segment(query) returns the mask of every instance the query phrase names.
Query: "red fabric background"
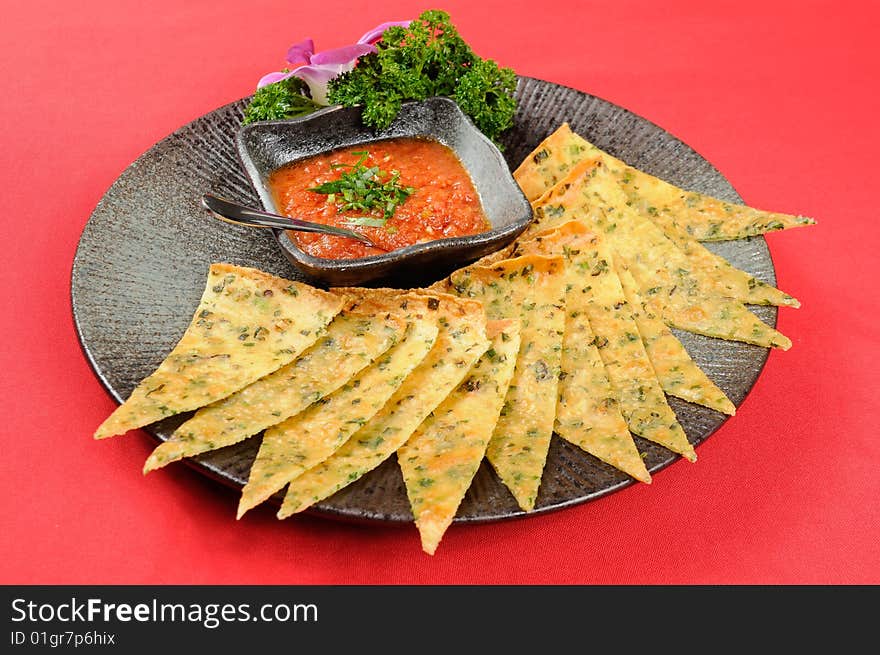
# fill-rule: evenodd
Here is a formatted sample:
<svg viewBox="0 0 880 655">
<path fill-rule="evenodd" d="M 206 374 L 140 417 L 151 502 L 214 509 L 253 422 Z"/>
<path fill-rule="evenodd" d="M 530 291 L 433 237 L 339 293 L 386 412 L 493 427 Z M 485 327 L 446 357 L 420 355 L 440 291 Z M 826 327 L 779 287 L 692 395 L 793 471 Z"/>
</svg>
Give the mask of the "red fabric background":
<svg viewBox="0 0 880 655">
<path fill-rule="evenodd" d="M 7 5 L 0 28 L 3 99 L 0 104 L 3 272 L 0 393 L 2 404 L 0 467 L 0 583 L 880 583 L 880 440 L 876 435 L 878 376 L 878 221 L 876 203 L 878 84 L 877 15 L 872 2 L 764 1 L 470 2 L 447 0 L 442 3 L 476 51 L 526 74 L 582 89 L 627 107 L 676 134 L 715 164 L 751 205 L 814 216 L 821 224 L 768 237 L 781 287 L 800 298 L 803 309 L 782 309 L 778 325 L 795 343 L 789 352 L 772 352 L 762 376 L 736 416 L 699 448 L 699 464 L 680 461 L 655 476 L 655 481 L 576 508 L 514 522 L 451 528 L 433 559 L 421 552 L 415 528 L 354 527 L 309 517 L 280 522 L 264 507 L 235 522 L 236 495 L 179 464 L 144 478 L 140 469 L 153 444 L 143 433 L 96 443 L 90 434 L 114 406 L 80 353 L 69 307 L 70 266 L 79 235 L 97 201 L 128 163 L 178 126 L 250 92 L 261 75 L 280 66 L 289 43 L 311 35 L 320 50 L 346 44 L 380 21 L 412 17 L 432 5 L 389 2 L 172 1 L 64 3 L 31 0 Z"/>
</svg>

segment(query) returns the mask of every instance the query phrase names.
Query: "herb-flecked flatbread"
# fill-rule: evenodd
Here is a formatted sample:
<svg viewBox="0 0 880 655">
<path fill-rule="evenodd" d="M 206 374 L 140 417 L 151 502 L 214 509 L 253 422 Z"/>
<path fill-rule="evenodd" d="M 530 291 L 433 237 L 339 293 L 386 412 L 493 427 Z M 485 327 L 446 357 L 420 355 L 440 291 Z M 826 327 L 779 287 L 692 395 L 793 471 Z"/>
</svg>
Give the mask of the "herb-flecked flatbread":
<svg viewBox="0 0 880 655">
<path fill-rule="evenodd" d="M 704 248 L 688 230 L 682 218 L 682 210 L 674 211 L 668 207 L 662 210 L 639 196 L 640 181 L 646 180 L 665 183 L 628 166 L 623 162 L 594 146 L 572 131 L 566 123 L 546 139 L 521 165 L 514 176 L 524 188 L 527 196 L 535 205 L 543 205 L 549 189 L 557 184 L 563 184 L 599 162 L 606 166 L 627 194 L 627 204 L 643 214 L 660 227 L 691 260 L 693 264 L 709 275 L 707 279 L 720 295 L 729 296 L 747 304 L 769 305 L 799 307 L 799 303 L 795 298 L 733 266 L 723 258 Z M 737 205 L 730 205 L 751 211 L 756 211 Z"/>
<path fill-rule="evenodd" d="M 483 458 L 501 409 L 513 372 L 520 344 L 518 320 L 489 321 L 487 328 L 491 346 L 474 365 L 465 379 L 418 428 L 397 453 L 411 506 L 424 551 L 433 554 L 452 520 Z"/>
<path fill-rule="evenodd" d="M 652 304 L 667 324 L 703 335 L 787 350 L 792 345 L 789 339 L 761 321 L 740 302 L 717 294 L 701 271 L 695 269 L 686 256 L 657 226 L 627 205 L 622 189 L 613 180 L 600 162 L 578 178 L 556 186 L 545 196 L 544 205 L 536 208 L 536 217 L 529 229 L 530 234 L 574 219 L 582 221 L 591 229 L 603 233 L 616 256 L 621 258 L 637 282 L 646 302 Z"/>
<path fill-rule="evenodd" d="M 722 257 L 713 253 L 700 243 L 686 234 L 665 214 L 660 214 L 650 208 L 640 211 L 641 216 L 656 225 L 681 251 L 688 260 L 690 269 L 704 278 L 708 288 L 718 295 L 733 298 L 747 304 L 799 307 L 799 303 L 795 298 L 733 266 Z M 542 194 L 533 204 L 540 218 L 546 218 L 544 214 L 560 214 L 565 208 L 549 201 L 578 184 L 583 176 L 592 175 L 595 168 L 602 166 L 611 174 L 594 178 L 592 184 L 608 184 L 619 186 L 621 172 L 608 167 L 606 159 L 614 165 L 623 164 L 612 157 L 603 158 L 598 153 L 573 162 L 566 177 Z M 607 194 L 618 199 L 628 206 L 628 212 L 641 206 L 627 200 L 619 189 L 607 189 Z"/>
<path fill-rule="evenodd" d="M 609 378 L 617 394 L 622 414 L 631 432 L 682 455 L 690 461 L 696 461 L 696 455 L 683 430 L 669 406 L 643 345 L 619 280 L 615 272 L 612 253 L 598 236 L 593 242 L 580 245 L 577 265 L 589 271 L 593 281 L 588 292 L 589 301 L 586 307 L 589 321 L 595 335 L 595 341 Z"/>
<path fill-rule="evenodd" d="M 616 269 L 648 356 L 663 390 L 668 394 L 715 410 L 730 415 L 735 415 L 735 407 L 720 388 L 716 386 L 691 358 L 682 344 L 659 317 L 644 307 L 637 285 L 629 272 L 620 262 L 615 260 Z"/>
<path fill-rule="evenodd" d="M 514 173 L 515 178 L 530 201 L 535 199 L 566 176 L 578 160 L 588 157 L 600 157 L 608 167 L 618 171 L 617 180 L 623 187 L 631 204 L 639 210 L 668 217 L 682 233 L 700 241 L 739 239 L 784 229 L 814 224 L 810 218 L 758 210 L 747 206 L 725 202 L 700 193 L 690 192 L 625 164 L 572 132 L 568 124 L 563 124 L 531 153 Z"/>
<path fill-rule="evenodd" d="M 713 241 L 745 238 L 776 231 L 815 224 L 815 220 L 807 217 L 760 210 L 743 205 L 730 203 L 699 193 L 685 190 L 658 178 L 628 166 L 617 160 L 624 167 L 618 178 L 628 197 L 636 208 L 668 219 L 683 233 L 699 241 Z M 604 157 L 611 159 L 610 155 L 603 153 Z"/>
<path fill-rule="evenodd" d="M 577 163 L 593 154 L 593 146 L 571 130 L 567 123 L 563 123 L 559 128 L 549 135 L 525 158 L 514 172 L 513 177 L 529 201 L 534 202 L 549 189 L 570 175 L 572 169 Z"/>
<path fill-rule="evenodd" d="M 800 307 L 799 301 L 790 295 L 752 276 L 746 272 L 733 266 L 722 257 L 710 251 L 699 242 L 682 233 L 676 224 L 667 220 L 667 216 L 648 212 L 648 218 L 662 229 L 666 236 L 671 239 L 688 258 L 696 270 L 702 271 L 716 293 L 736 299 L 746 304 Z"/>
<path fill-rule="evenodd" d="M 416 367 L 382 409 L 328 458 L 291 481 L 278 516 L 282 518 L 303 510 L 356 480 L 380 464 L 404 444 L 423 420 L 456 388 L 479 357 L 487 350 L 489 343 L 485 333 L 486 318 L 481 304 L 445 295 L 427 296 L 427 306 L 440 327 L 436 343 L 423 361 Z"/>
<path fill-rule="evenodd" d="M 170 439 L 156 448 L 145 463 L 144 473 L 182 458 L 234 444 L 296 414 L 341 386 L 395 343 L 403 333 L 407 323 L 402 318 L 389 314 L 389 307 L 373 303 L 361 303 L 358 307 L 339 313 L 328 326 L 326 335 L 295 360 L 237 392 L 200 410 L 173 433 Z"/>
<path fill-rule="evenodd" d="M 687 231 L 676 219 L 677 215 L 668 209 L 663 211 L 641 199 L 634 199 L 632 188 L 632 181 L 637 172 L 619 160 L 595 148 L 601 155 L 597 158 L 607 169 L 616 182 L 622 186 L 630 202 L 630 206 L 638 210 L 661 229 L 679 248 L 690 260 L 695 270 L 702 272 L 713 288 L 719 295 L 728 296 L 747 304 L 799 307 L 800 303 L 795 298 L 733 266 L 722 257 L 710 251 L 691 235 Z"/>
<path fill-rule="evenodd" d="M 205 289 L 192 321 L 179 342 L 156 370 L 136 387 L 130 396 L 97 430 L 94 438 L 105 438 L 147 425 L 171 415 L 201 407 L 226 397 L 292 361 L 321 336 L 327 325 L 345 304 L 342 297 L 252 269 L 225 264 L 214 264 L 210 268 Z"/>
<path fill-rule="evenodd" d="M 468 267 L 452 274 L 450 283 L 457 294 L 481 300 L 490 319 L 518 318 L 521 322 L 521 344 L 514 373 L 502 411 L 487 450 L 487 458 L 523 510 L 528 511 L 534 508 L 553 430 L 565 319 L 565 268 L 563 258 L 529 255 L 498 262 L 491 266 Z"/>
<path fill-rule="evenodd" d="M 408 297 L 409 325 L 402 340 L 333 393 L 325 397 L 302 412 L 266 430 L 257 456 L 252 466 L 247 485 L 243 488 L 238 510 L 239 518 L 248 510 L 267 499 L 289 482 L 329 457 L 353 434 L 373 418 L 433 347 L 438 333 L 437 323 L 424 311 L 429 299 Z"/>
<path fill-rule="evenodd" d="M 583 311 L 595 336 L 593 342 L 597 349 L 617 398 L 621 412 L 631 432 L 680 454 L 694 462 L 697 456 L 667 402 L 644 346 L 619 280 L 615 272 L 613 255 L 601 235 L 583 231 L 575 225 L 567 224 L 533 243 L 540 250 L 554 251 L 561 246 L 565 252 L 567 268 L 571 273 L 568 284 L 576 286 L 571 289 L 584 298 L 574 308 Z M 623 450 L 627 457 L 632 457 L 632 450 Z M 621 440 L 614 444 L 620 449 Z"/>
<path fill-rule="evenodd" d="M 621 412 L 617 394 L 607 376 L 588 317 L 594 280 L 593 271 L 582 253 L 582 248 L 590 248 L 590 241 L 599 238 L 579 222 L 569 222 L 557 229 L 536 234 L 534 239 L 518 242 L 516 254 L 535 254 L 564 257 L 566 282 L 564 336 L 555 423 L 555 431 L 563 438 L 612 466 L 645 483 L 650 483 L 651 477 L 637 448 Z"/>
</svg>

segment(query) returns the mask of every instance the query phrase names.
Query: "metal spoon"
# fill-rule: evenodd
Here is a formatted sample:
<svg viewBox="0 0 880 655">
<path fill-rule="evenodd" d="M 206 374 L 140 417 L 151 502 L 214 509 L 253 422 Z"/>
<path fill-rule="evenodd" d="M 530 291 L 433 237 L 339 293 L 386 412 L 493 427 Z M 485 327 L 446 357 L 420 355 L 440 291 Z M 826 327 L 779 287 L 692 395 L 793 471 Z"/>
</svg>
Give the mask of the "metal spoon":
<svg viewBox="0 0 880 655">
<path fill-rule="evenodd" d="M 380 248 L 364 235 L 352 230 L 291 218 L 247 207 L 206 193 L 202 199 L 202 206 L 209 211 L 217 218 L 227 222 L 253 227 L 264 227 L 297 231 L 329 234 L 353 239 L 375 248 Z"/>
</svg>

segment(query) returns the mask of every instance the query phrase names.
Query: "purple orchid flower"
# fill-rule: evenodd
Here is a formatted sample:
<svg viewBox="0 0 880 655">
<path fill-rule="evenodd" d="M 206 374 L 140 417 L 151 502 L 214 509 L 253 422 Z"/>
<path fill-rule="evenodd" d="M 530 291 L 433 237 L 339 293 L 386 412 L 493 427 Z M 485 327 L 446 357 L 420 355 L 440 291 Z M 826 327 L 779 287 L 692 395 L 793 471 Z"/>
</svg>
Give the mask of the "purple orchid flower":
<svg viewBox="0 0 880 655">
<path fill-rule="evenodd" d="M 330 80 L 342 73 L 353 69 L 357 58 L 376 51 L 375 43 L 380 40 L 386 28 L 393 26 L 407 27 L 411 21 L 396 21 L 383 23 L 364 34 L 355 44 L 321 52 L 315 53 L 313 39 L 307 39 L 290 47 L 287 53 L 286 62 L 296 68 L 288 72 L 273 72 L 264 76 L 258 81 L 257 89 L 296 75 L 308 85 L 312 100 L 319 104 L 328 105 L 327 86 Z"/>
</svg>

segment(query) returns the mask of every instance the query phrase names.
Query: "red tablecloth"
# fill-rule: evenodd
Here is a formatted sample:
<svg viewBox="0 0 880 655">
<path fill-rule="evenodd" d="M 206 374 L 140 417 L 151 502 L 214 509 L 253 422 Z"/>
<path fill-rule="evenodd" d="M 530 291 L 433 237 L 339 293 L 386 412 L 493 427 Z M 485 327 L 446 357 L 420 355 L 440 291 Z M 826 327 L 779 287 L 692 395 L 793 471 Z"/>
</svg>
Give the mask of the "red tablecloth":
<svg viewBox="0 0 880 655">
<path fill-rule="evenodd" d="M 874 3 L 830 1 L 619 2 L 442 2 L 475 50 L 525 74 L 579 88 L 627 107 L 676 134 L 717 166 L 749 204 L 817 217 L 818 226 L 768 236 L 781 287 L 800 298 L 803 308 L 780 310 L 779 328 L 795 342 L 791 351 L 774 353 L 739 413 L 699 448 L 699 464 L 678 461 L 644 484 L 571 509 L 518 521 L 451 528 L 434 558 L 421 553 L 416 528 L 356 527 L 309 517 L 278 522 L 268 507 L 235 522 L 236 494 L 178 464 L 144 478 L 140 469 L 154 442 L 143 433 L 96 443 L 90 434 L 114 407 L 80 352 L 70 315 L 70 267 L 79 235 L 97 201 L 126 165 L 158 140 L 188 121 L 251 92 L 260 75 L 280 67 L 288 45 L 310 35 L 320 49 L 344 45 L 381 21 L 413 17 L 425 6 L 400 2 L 102 2 L 63 3 L 32 0 L 7 5 L 0 26 L 3 101 L 0 105 L 3 261 L 0 452 L 0 583 L 880 583 L 880 441 L 877 432 L 880 337 L 877 326 L 880 230 L 876 207 L 878 135 L 878 22 Z"/>
</svg>

